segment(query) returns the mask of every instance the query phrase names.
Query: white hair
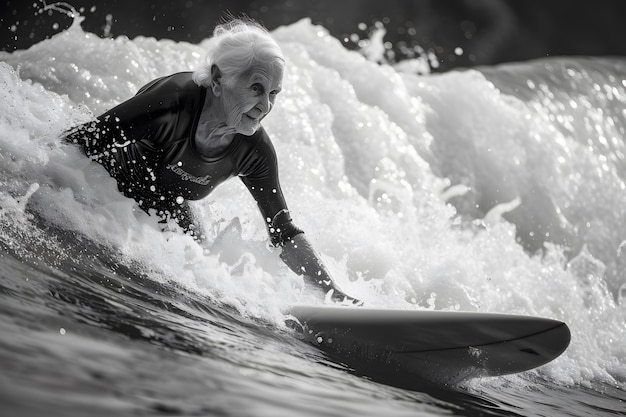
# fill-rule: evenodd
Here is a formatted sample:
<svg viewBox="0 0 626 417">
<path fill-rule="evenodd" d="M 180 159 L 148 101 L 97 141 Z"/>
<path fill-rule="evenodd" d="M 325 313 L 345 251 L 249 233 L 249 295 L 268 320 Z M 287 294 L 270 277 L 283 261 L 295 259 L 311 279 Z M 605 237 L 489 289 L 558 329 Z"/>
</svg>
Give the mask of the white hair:
<svg viewBox="0 0 626 417">
<path fill-rule="evenodd" d="M 193 80 L 200 86 L 209 87 L 211 82 L 211 69 L 214 64 L 219 68 L 225 81 L 232 80 L 249 69 L 256 62 L 284 65 L 284 57 L 280 48 L 265 28 L 250 19 L 241 19 L 237 18 L 216 26 L 203 65 L 193 73 Z"/>
</svg>

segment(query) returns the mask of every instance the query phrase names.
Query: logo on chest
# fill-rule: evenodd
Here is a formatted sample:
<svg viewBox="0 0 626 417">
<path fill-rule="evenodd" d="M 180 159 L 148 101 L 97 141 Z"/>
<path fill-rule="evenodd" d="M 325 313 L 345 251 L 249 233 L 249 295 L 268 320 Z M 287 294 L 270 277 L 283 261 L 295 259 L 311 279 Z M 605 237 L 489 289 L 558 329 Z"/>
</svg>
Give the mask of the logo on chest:
<svg viewBox="0 0 626 417">
<path fill-rule="evenodd" d="M 210 184 L 211 178 L 210 174 L 202 177 L 198 177 L 191 174 L 182 169 L 178 162 L 178 164 L 169 164 L 166 168 L 170 170 L 180 177 L 182 180 L 191 182 L 206 186 Z"/>
</svg>

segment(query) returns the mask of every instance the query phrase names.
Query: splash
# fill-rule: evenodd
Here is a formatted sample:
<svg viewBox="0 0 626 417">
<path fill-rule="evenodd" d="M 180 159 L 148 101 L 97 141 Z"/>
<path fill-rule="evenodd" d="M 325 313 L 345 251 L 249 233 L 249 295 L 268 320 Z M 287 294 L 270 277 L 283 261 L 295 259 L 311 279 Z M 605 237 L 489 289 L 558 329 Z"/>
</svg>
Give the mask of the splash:
<svg viewBox="0 0 626 417">
<path fill-rule="evenodd" d="M 340 285 L 372 306 L 411 309 L 443 309 L 503 312 L 545 316 L 568 322 L 574 337 L 567 354 L 540 372 L 556 380 L 577 383 L 598 379 L 617 384 L 626 380 L 624 341 L 626 310 L 616 302 L 613 287 L 625 279 L 619 274 L 607 279 L 620 257 L 599 258 L 597 241 L 573 233 L 588 249 L 572 251 L 563 224 L 578 228 L 582 221 L 571 213 L 584 209 L 594 217 L 583 217 L 599 242 L 623 242 L 624 201 L 615 192 L 623 187 L 614 160 L 605 153 L 588 153 L 575 128 L 568 137 L 548 115 L 556 105 L 562 117 L 578 117 L 580 111 L 605 126 L 594 105 L 571 113 L 559 105 L 564 98 L 515 95 L 505 91 L 507 70 L 530 79 L 543 76 L 545 68 L 533 66 L 494 68 L 489 76 L 503 78 L 498 87 L 480 71 L 418 76 L 367 60 L 361 53 L 347 50 L 323 28 L 304 20 L 273 32 L 288 61 L 281 96 L 264 124 L 278 152 L 283 187 L 294 219 L 321 253 Z M 10 233 L 20 224 L 30 225 L 27 234 L 39 233 L 32 216 L 49 226 L 85 236 L 144 266 L 154 279 L 173 282 L 246 314 L 280 324 L 284 308 L 295 302 L 318 302 L 302 290 L 303 284 L 266 248 L 264 224 L 252 199 L 236 179 L 220 187 L 210 197 L 193 205 L 209 239 L 204 247 L 175 231 L 162 233 L 158 223 L 121 195 L 107 172 L 58 139 L 64 130 L 117 104 L 153 78 L 173 72 L 194 70 L 209 40 L 198 45 L 147 38 L 99 38 L 74 24 L 67 30 L 24 51 L 0 55 L 0 191 L 3 235 L 25 248 L 24 237 Z M 543 233 L 538 254 L 518 242 L 531 233 Z M 603 84 L 623 94 L 621 74 Z M 63 252 L 52 232 L 43 232 L 41 238 Z M 549 87 L 569 98 L 571 89 L 551 83 Z M 577 91 L 577 98 L 591 100 L 593 91 Z M 624 123 L 614 118 L 616 132 L 623 132 Z M 596 64 L 577 62 L 582 69 Z M 602 221 L 604 212 L 616 213 Z"/>
</svg>

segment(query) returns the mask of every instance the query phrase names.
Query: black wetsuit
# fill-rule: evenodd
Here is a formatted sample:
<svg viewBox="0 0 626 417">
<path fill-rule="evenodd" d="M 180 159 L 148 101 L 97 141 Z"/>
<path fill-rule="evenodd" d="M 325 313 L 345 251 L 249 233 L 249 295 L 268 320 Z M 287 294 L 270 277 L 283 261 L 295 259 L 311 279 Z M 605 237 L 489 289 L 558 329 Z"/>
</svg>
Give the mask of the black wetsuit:
<svg viewBox="0 0 626 417">
<path fill-rule="evenodd" d="M 195 84 L 189 71 L 157 79 L 142 87 L 136 95 L 100 116 L 95 120 L 74 128 L 67 135 L 65 139 L 81 146 L 86 155 L 103 165 L 117 181 L 120 191 L 136 200 L 142 209 L 148 212 L 153 209 L 164 218 L 173 218 L 188 232 L 195 227 L 186 201 L 204 198 L 218 185 L 234 176 L 239 176 L 257 202 L 265 221 L 273 245 L 279 245 L 302 231 L 292 223 L 279 183 L 276 153 L 266 132 L 261 128 L 251 136 L 237 134 L 226 150 L 219 155 L 208 157 L 201 154 L 195 145 L 195 134 L 207 90 Z"/>
</svg>

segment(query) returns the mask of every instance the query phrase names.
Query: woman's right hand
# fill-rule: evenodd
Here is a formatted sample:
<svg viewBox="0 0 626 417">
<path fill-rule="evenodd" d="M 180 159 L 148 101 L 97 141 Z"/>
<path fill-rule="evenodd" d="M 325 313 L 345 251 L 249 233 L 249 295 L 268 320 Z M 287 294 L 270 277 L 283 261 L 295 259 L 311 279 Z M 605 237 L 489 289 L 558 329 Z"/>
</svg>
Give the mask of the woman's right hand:
<svg viewBox="0 0 626 417">
<path fill-rule="evenodd" d="M 319 257 L 306 237 L 304 233 L 300 233 L 284 244 L 280 257 L 288 267 L 295 273 L 304 277 L 306 283 L 313 285 L 323 291 L 326 300 L 335 302 L 344 305 L 363 305 L 362 301 L 347 295 L 340 289 L 337 286 Z"/>
</svg>

